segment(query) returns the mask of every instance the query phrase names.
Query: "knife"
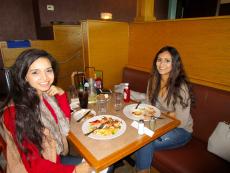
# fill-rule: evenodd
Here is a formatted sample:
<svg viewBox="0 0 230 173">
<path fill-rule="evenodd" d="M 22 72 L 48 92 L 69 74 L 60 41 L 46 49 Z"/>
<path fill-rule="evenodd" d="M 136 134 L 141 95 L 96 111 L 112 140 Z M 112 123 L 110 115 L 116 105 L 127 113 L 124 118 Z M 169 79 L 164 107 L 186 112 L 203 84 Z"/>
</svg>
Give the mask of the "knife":
<svg viewBox="0 0 230 173">
<path fill-rule="evenodd" d="M 79 122 L 87 115 L 92 111 L 90 110 L 86 112 L 81 118 L 76 121 Z"/>
</svg>

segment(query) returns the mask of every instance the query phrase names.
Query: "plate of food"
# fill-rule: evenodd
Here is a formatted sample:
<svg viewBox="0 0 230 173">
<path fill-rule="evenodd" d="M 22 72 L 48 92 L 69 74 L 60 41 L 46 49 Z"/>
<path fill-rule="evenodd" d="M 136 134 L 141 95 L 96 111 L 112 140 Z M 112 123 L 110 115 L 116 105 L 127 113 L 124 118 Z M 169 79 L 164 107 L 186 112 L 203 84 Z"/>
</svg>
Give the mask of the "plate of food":
<svg viewBox="0 0 230 173">
<path fill-rule="evenodd" d="M 93 132 L 88 135 L 87 136 L 91 138 L 99 140 L 103 140 L 112 139 L 120 136 L 124 133 L 126 129 L 126 125 L 125 121 L 118 117 L 111 115 L 98 115 L 87 120 L 83 123 L 82 128 L 83 133 L 86 134 L 90 132 Z M 103 128 L 99 128 L 102 127 L 103 125 Z"/>
<path fill-rule="evenodd" d="M 159 109 L 151 105 L 146 104 L 142 103 L 137 107 L 139 108 L 136 108 L 137 104 L 132 104 L 128 105 L 123 109 L 123 113 L 129 118 L 133 120 L 139 121 L 137 120 L 143 119 L 145 121 L 149 121 L 153 115 L 155 117 L 160 117 L 160 113 L 161 114 Z"/>
</svg>

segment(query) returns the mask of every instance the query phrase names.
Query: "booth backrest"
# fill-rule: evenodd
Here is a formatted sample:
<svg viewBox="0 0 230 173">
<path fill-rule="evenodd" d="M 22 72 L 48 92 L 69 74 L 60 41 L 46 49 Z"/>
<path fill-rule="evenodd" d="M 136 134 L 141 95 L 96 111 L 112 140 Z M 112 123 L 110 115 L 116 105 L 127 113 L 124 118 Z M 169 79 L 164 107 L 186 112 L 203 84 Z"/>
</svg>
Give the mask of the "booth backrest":
<svg viewBox="0 0 230 173">
<path fill-rule="evenodd" d="M 193 136 L 199 139 L 204 142 L 207 142 L 209 137 L 217 125 L 219 121 L 225 121 L 230 122 L 230 92 L 217 89 L 201 85 L 196 84 L 192 84 L 196 103 L 192 110 L 192 115 L 194 122 L 193 132 Z"/>
<path fill-rule="evenodd" d="M 148 80 L 150 76 L 151 75 L 147 72 L 137 70 L 125 67 L 123 71 L 123 78 L 122 82 L 128 82 L 131 90 L 132 90 L 144 93 L 146 92 L 147 84 L 148 84 Z"/>
<path fill-rule="evenodd" d="M 213 131 L 219 121 L 226 121 L 230 122 L 230 92 L 217 89 L 205 86 L 192 83 L 192 86 L 195 98 L 195 104 L 192 108 L 191 112 L 194 122 L 193 132 L 193 136 L 199 140 L 207 143 L 209 137 Z M 146 89 L 149 76 L 149 73 L 125 67 L 123 73 L 123 82 L 130 82 L 130 89 L 140 92 L 146 92 Z"/>
</svg>

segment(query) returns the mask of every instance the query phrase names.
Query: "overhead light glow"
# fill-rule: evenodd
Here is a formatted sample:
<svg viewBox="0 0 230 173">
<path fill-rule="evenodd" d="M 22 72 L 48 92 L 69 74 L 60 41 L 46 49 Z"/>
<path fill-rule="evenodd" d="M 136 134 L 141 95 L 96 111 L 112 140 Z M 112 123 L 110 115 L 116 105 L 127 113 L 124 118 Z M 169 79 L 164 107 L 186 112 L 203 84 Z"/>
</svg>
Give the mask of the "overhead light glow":
<svg viewBox="0 0 230 173">
<path fill-rule="evenodd" d="M 101 12 L 100 15 L 101 19 L 106 20 L 112 19 L 112 13 L 105 12 Z"/>
</svg>

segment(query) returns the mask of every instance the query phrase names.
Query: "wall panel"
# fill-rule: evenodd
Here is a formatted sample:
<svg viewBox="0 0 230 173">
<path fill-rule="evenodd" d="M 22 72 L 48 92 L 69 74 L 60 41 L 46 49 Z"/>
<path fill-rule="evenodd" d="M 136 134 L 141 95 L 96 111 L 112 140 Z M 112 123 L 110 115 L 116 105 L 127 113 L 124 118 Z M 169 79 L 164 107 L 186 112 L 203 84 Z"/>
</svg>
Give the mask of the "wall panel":
<svg viewBox="0 0 230 173">
<path fill-rule="evenodd" d="M 129 30 L 128 23 L 123 22 L 101 21 L 97 21 L 90 20 L 85 22 L 84 27 L 83 35 L 87 38 L 83 38 L 84 42 L 84 52 L 88 53 L 84 55 L 86 64 L 86 66 L 93 66 L 99 70 L 103 70 L 104 74 L 104 86 L 107 88 L 112 88 L 114 84 L 120 83 L 122 79 L 122 71 L 123 67 L 127 64 L 128 58 L 128 32 Z"/>
<path fill-rule="evenodd" d="M 84 69 L 84 65 L 82 51 L 82 42 L 81 29 L 80 25 L 58 25 L 54 26 L 54 33 L 55 39 L 53 40 L 32 40 L 31 43 L 31 47 L 34 48 L 44 49 L 54 56 L 57 60 L 60 68 L 58 79 L 58 85 L 65 89 L 68 89 L 68 87 L 71 83 L 71 73 L 74 71 L 81 71 Z M 26 49 L 22 48 L 7 48 L 6 43 L 4 42 L 0 42 L 1 53 L 3 58 L 4 66 L 7 67 L 11 66 L 15 61 L 16 57 L 24 50 Z"/>
<path fill-rule="evenodd" d="M 217 18 L 202 18 L 186 20 L 164 21 L 160 21 L 145 23 L 134 23 L 130 24 L 130 34 L 128 66 L 140 69 L 145 69 L 145 71 L 150 71 L 152 63 L 152 60 L 158 50 L 165 45 L 171 45 L 177 48 L 181 54 L 185 69 L 192 81 L 198 83 L 230 91 L 230 21 L 229 17 Z"/>
</svg>

